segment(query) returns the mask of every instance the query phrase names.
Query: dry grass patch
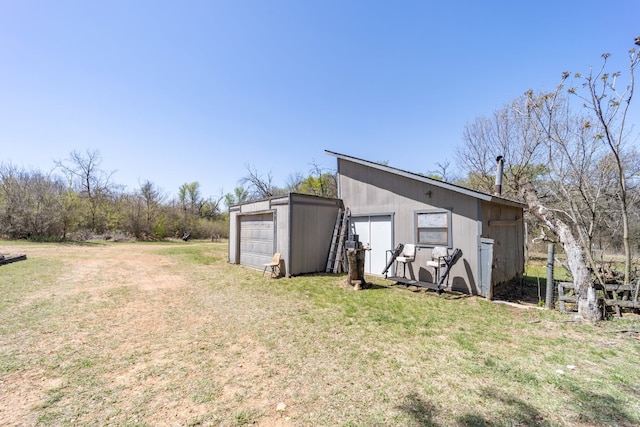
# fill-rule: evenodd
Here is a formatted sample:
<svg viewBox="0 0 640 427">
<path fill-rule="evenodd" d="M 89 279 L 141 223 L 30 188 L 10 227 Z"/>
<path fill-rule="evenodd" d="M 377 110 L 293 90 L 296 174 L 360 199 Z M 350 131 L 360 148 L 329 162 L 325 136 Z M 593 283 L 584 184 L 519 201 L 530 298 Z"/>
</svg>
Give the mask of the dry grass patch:
<svg viewBox="0 0 640 427">
<path fill-rule="evenodd" d="M 637 425 L 640 421 L 640 387 L 638 321 L 617 321 L 594 325 L 573 324 L 555 312 L 524 311 L 461 295 L 412 292 L 377 278 L 372 290 L 356 292 L 343 288 L 342 277 L 323 275 L 270 280 L 257 271 L 226 263 L 226 243 L 192 242 L 187 243 L 62 245 L 58 244 L 13 244 L 11 251 L 27 252 L 28 260 L 0 268 L 0 424 L 81 425 L 359 425 L 471 426 L 494 425 Z"/>
</svg>

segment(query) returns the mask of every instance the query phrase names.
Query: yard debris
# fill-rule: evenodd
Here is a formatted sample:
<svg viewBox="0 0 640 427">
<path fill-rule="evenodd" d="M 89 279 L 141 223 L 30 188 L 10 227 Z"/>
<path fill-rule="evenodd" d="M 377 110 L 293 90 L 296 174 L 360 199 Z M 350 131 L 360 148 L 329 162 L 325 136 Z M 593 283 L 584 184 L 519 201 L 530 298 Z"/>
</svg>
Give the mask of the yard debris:
<svg viewBox="0 0 640 427">
<path fill-rule="evenodd" d="M 636 330 L 621 330 L 617 331 L 613 331 L 617 333 L 622 333 L 628 336 L 637 339 L 635 340 L 640 340 L 640 331 Z"/>
<path fill-rule="evenodd" d="M 3 265 L 19 261 L 26 260 L 26 257 L 27 258 L 25 254 L 14 255 L 10 255 L 6 256 L 2 254 L 0 254 L 0 265 Z"/>
</svg>

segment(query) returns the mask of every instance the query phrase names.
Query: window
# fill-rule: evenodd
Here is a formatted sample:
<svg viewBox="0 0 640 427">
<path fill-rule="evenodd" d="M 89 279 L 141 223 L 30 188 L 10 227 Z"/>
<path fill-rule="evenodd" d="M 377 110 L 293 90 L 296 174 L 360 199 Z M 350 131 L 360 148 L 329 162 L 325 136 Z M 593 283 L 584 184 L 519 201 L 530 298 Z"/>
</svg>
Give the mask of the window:
<svg viewBox="0 0 640 427">
<path fill-rule="evenodd" d="M 437 211 L 428 211 L 416 212 L 416 241 L 418 245 L 433 246 L 451 246 L 451 232 L 450 228 L 451 212 L 443 210 Z"/>
</svg>

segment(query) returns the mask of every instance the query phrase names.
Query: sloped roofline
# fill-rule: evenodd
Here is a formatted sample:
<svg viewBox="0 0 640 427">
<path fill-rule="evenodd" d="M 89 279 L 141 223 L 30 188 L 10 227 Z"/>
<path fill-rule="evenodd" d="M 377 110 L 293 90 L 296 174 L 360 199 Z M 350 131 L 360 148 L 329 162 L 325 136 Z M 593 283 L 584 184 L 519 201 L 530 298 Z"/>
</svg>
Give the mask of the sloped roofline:
<svg viewBox="0 0 640 427">
<path fill-rule="evenodd" d="M 517 201 L 489 194 L 431 178 L 425 176 L 382 164 L 327 150 L 325 150 L 325 153 L 334 157 L 352 162 L 376 169 L 422 182 L 437 187 L 445 189 L 472 197 L 489 202 L 498 203 L 511 206 L 524 208 L 528 205 Z"/>
</svg>

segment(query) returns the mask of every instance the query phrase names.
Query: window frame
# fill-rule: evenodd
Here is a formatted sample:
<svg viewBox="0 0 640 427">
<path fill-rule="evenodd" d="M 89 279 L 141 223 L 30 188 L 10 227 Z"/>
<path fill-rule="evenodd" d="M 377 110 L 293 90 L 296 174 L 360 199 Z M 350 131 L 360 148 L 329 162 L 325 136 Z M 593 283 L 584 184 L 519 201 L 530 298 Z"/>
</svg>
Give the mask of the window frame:
<svg viewBox="0 0 640 427">
<path fill-rule="evenodd" d="M 416 245 L 422 247 L 428 247 L 443 246 L 451 249 L 453 244 L 452 239 L 452 213 L 451 209 L 429 209 L 427 210 L 418 210 L 414 211 L 414 233 Z M 421 223 L 420 218 L 421 215 L 438 215 L 441 214 L 446 214 L 446 226 L 442 227 L 434 226 L 430 227 L 426 226 L 421 227 L 420 224 Z M 427 229 L 441 231 L 445 230 L 447 238 L 445 242 L 438 242 L 434 241 L 426 242 L 421 242 L 420 237 L 421 231 Z"/>
</svg>

